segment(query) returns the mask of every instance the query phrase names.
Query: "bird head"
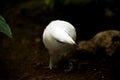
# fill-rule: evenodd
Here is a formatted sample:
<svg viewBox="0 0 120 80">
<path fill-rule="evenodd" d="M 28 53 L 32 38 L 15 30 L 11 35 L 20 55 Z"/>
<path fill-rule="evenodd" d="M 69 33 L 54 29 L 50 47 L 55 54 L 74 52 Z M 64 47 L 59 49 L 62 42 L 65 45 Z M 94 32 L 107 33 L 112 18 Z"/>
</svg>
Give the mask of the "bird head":
<svg viewBox="0 0 120 80">
<path fill-rule="evenodd" d="M 58 42 L 62 44 L 65 44 L 76 45 L 75 41 L 73 39 L 69 34 L 67 31 L 59 29 L 55 30 L 55 33 L 53 34 L 53 38 Z"/>
</svg>

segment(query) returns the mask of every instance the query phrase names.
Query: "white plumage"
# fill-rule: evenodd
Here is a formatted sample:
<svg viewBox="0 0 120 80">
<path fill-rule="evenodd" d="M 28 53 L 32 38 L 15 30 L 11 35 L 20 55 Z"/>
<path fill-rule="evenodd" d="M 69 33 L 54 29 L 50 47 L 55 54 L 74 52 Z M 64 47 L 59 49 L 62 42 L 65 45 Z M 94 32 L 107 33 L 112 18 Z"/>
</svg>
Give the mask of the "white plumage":
<svg viewBox="0 0 120 80">
<path fill-rule="evenodd" d="M 76 42 L 75 44 L 76 36 L 76 32 L 74 26 L 68 22 L 61 20 L 53 20 L 55 21 L 51 21 L 45 29 L 43 33 L 43 42 L 46 48 L 48 49 L 50 57 L 49 68 L 51 69 L 55 67 L 59 60 L 61 60 L 62 57 L 67 55 L 67 53 L 69 53 L 72 49 L 74 44 L 75 46 Z"/>
</svg>

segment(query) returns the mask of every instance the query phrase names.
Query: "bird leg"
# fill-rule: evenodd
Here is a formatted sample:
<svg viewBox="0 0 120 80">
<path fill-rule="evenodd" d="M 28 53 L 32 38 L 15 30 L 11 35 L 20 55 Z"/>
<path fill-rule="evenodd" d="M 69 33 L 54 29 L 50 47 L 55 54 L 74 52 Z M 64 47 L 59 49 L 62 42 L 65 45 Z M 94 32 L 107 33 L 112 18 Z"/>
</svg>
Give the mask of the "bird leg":
<svg viewBox="0 0 120 80">
<path fill-rule="evenodd" d="M 55 68 L 57 67 L 57 63 L 60 59 L 60 55 L 59 55 L 55 53 L 56 54 L 50 54 L 50 56 L 49 67 L 50 69 Z"/>
<path fill-rule="evenodd" d="M 49 68 L 52 69 L 52 60 L 50 55 L 49 66 Z"/>
</svg>

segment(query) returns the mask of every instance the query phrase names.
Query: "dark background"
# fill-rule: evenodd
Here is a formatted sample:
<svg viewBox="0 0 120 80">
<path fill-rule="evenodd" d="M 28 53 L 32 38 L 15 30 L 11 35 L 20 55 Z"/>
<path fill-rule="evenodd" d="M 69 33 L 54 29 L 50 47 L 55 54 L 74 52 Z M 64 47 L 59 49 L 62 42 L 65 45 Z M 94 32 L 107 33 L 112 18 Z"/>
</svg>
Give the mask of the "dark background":
<svg viewBox="0 0 120 80">
<path fill-rule="evenodd" d="M 77 41 L 82 40 L 88 40 L 92 38 L 98 32 L 111 29 L 120 30 L 119 25 L 120 27 L 120 1 L 118 0 L 0 0 L 0 14 L 5 18 L 11 29 L 13 34 L 14 40 L 9 39 L 8 37 L 1 33 L 0 44 L 0 74 L 1 80 L 6 80 L 4 79 L 11 80 L 110 80 L 111 76 L 107 73 L 109 73 L 109 69 L 108 65 L 103 67 L 103 66 L 99 68 L 101 69 L 96 70 L 96 68 L 85 69 L 81 69 L 81 70 L 71 74 L 62 74 L 64 73 L 58 71 L 54 71 L 52 72 L 47 69 L 42 68 L 48 65 L 48 57 L 49 59 L 48 53 L 42 42 L 42 33 L 44 29 L 48 24 L 51 21 L 56 19 L 60 19 L 65 20 L 69 22 L 75 26 L 77 33 Z"/>
</svg>

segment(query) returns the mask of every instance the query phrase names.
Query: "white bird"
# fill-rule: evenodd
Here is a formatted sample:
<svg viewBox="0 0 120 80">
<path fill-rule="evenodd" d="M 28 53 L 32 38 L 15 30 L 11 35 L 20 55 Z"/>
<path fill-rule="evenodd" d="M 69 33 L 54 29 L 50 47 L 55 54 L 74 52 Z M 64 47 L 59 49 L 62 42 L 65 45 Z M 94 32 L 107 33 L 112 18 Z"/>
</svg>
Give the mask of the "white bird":
<svg viewBox="0 0 120 80">
<path fill-rule="evenodd" d="M 73 45 L 76 45 L 75 41 L 76 39 L 76 31 L 73 25 L 68 22 L 61 20 L 53 20 L 55 21 L 51 21 L 45 29 L 43 33 L 43 42 L 46 48 L 48 49 L 50 57 L 49 66 L 50 69 L 55 68 L 57 63 L 63 58 L 61 57 L 65 57 L 73 48 Z"/>
</svg>

